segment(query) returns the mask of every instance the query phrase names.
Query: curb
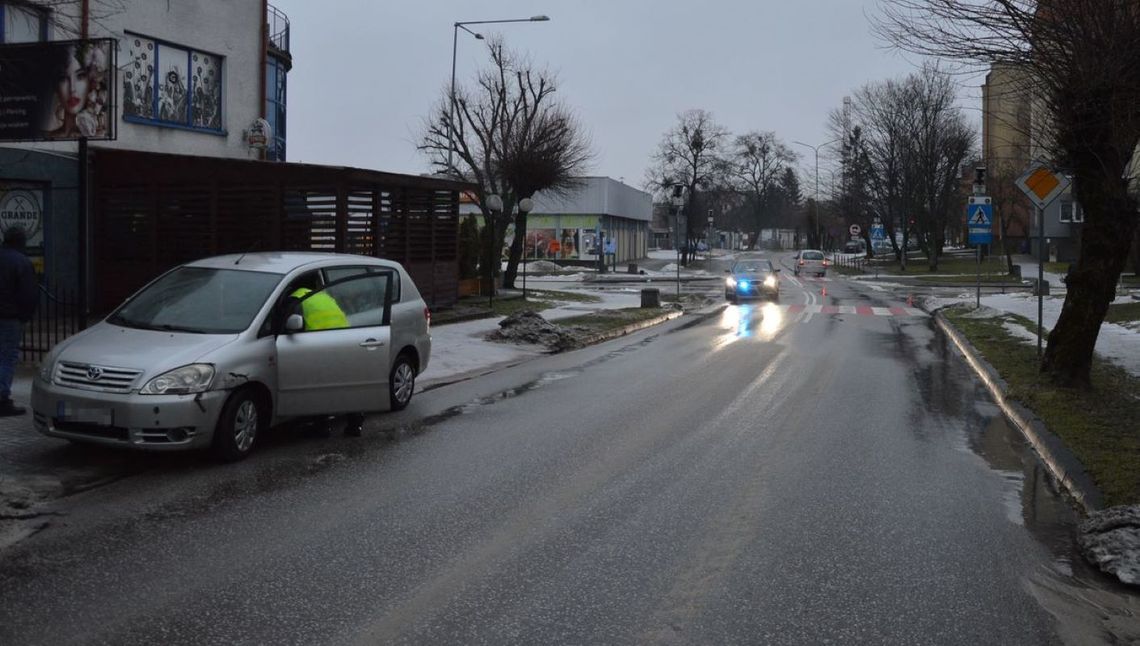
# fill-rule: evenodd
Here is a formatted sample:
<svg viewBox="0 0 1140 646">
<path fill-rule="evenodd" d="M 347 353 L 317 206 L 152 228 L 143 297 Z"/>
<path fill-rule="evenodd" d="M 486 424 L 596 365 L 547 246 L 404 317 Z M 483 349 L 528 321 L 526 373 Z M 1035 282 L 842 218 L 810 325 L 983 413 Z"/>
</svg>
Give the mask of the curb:
<svg viewBox="0 0 1140 646">
<path fill-rule="evenodd" d="M 939 310 L 935 310 L 933 317 L 938 326 L 954 344 L 978 377 L 986 387 L 1004 415 L 1031 444 L 1051 474 L 1072 497 L 1086 516 L 1103 508 L 1103 496 L 1086 470 L 1074 454 L 1066 447 L 1061 439 L 1049 431 L 1043 422 L 1024 406 L 1006 396 L 1007 384 L 972 345 Z"/>
<path fill-rule="evenodd" d="M 630 324 L 618 329 L 608 331 L 584 338 L 580 347 L 586 347 L 624 336 L 634 332 L 666 322 L 685 315 L 682 310 L 677 310 L 656 317 L 635 323 Z"/>
</svg>

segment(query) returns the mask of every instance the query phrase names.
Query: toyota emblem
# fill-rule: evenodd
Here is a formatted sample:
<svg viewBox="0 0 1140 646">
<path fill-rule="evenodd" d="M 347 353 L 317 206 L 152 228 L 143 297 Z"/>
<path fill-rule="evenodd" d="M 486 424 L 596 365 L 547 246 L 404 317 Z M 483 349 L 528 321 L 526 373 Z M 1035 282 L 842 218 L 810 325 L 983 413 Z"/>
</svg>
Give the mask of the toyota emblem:
<svg viewBox="0 0 1140 646">
<path fill-rule="evenodd" d="M 98 381 L 103 375 L 103 369 L 97 366 L 90 366 L 87 368 L 86 375 L 90 381 Z"/>
</svg>

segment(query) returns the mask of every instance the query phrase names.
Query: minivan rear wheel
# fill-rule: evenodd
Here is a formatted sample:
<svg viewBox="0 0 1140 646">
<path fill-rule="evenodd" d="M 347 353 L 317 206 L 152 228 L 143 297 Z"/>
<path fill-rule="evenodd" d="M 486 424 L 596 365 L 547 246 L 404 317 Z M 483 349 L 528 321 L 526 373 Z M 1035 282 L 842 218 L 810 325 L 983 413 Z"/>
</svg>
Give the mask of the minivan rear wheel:
<svg viewBox="0 0 1140 646">
<path fill-rule="evenodd" d="M 414 392 L 416 374 L 414 365 L 408 354 L 401 354 L 396 360 L 391 369 L 389 380 L 390 407 L 393 412 L 405 409 L 409 404 Z"/>
<path fill-rule="evenodd" d="M 212 446 L 213 453 L 220 459 L 229 462 L 240 460 L 248 456 L 255 446 L 258 437 L 268 421 L 264 409 L 254 391 L 246 389 L 234 392 L 229 398 L 223 408 L 216 426 Z"/>
</svg>

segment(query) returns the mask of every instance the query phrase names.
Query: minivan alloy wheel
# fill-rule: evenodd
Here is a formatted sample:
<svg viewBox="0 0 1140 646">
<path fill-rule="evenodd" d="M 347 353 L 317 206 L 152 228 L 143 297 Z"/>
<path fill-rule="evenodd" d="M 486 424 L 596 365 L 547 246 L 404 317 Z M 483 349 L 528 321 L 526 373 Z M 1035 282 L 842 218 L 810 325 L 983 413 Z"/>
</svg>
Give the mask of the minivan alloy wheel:
<svg viewBox="0 0 1140 646">
<path fill-rule="evenodd" d="M 393 378 L 393 395 L 396 401 L 400 405 L 405 405 L 411 398 L 414 386 L 415 375 L 411 366 L 405 361 L 399 363 L 394 371 Z"/>
<path fill-rule="evenodd" d="M 251 400 L 247 399 L 240 404 L 234 415 L 234 438 L 236 446 L 241 452 L 248 451 L 255 439 L 258 428 L 258 413 L 256 404 Z"/>
</svg>

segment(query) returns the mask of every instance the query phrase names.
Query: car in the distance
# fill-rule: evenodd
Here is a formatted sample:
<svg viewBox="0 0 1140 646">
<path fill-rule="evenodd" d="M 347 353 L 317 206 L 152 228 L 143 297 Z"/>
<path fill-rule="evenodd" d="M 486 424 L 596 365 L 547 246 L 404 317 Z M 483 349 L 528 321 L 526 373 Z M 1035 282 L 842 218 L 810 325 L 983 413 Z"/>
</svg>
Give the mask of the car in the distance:
<svg viewBox="0 0 1140 646">
<path fill-rule="evenodd" d="M 801 250 L 795 255 L 794 260 L 795 265 L 794 272 L 796 276 L 803 274 L 814 274 L 820 277 L 825 277 L 830 264 L 823 252 L 818 250 Z"/>
<path fill-rule="evenodd" d="M 412 279 L 399 263 L 370 257 L 328 253 L 286 252 L 218 256 L 181 265 L 163 274 L 137 292 L 103 321 L 59 344 L 44 361 L 32 386 L 33 423 L 42 434 L 73 441 L 161 451 L 211 448 L 221 459 L 234 460 L 249 454 L 258 438 L 273 424 L 292 419 L 403 409 L 413 396 L 416 376 L 427 367 L 431 352 L 430 314 Z M 310 309 L 303 303 L 317 297 Z"/>
<path fill-rule="evenodd" d="M 774 267 L 768 259 L 743 259 L 736 262 L 731 269 L 726 270 L 727 276 L 725 282 L 725 297 L 727 301 L 735 303 L 742 299 L 767 297 L 774 301 L 779 301 L 779 269 Z"/>
</svg>

